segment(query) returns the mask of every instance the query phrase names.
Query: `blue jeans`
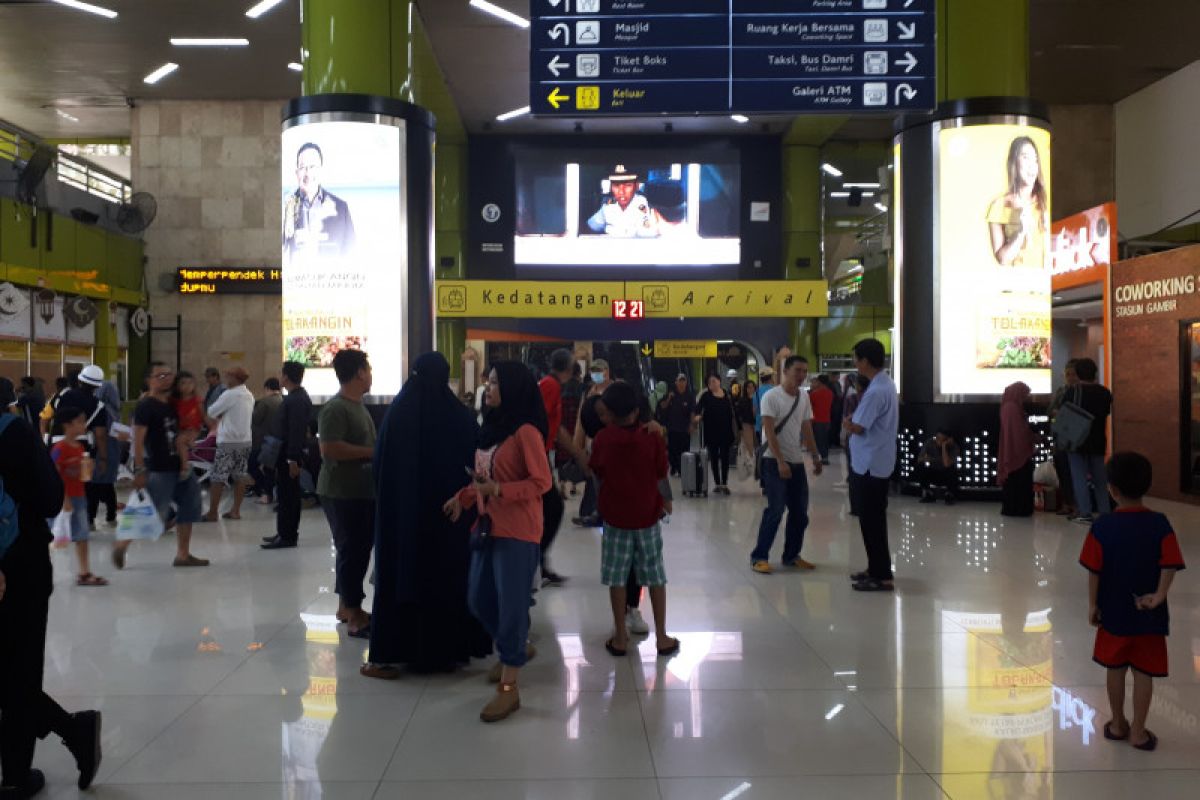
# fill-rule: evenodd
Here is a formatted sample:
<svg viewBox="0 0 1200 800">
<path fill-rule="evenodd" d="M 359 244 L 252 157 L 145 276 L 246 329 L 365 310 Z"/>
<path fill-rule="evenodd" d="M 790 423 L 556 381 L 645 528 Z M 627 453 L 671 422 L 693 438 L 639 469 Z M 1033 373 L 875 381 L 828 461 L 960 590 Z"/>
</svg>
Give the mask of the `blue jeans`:
<svg viewBox="0 0 1200 800">
<path fill-rule="evenodd" d="M 468 592 L 468 605 L 472 615 L 476 617 L 494 641 L 502 664 L 513 667 L 522 667 L 526 662 L 526 646 L 529 629 L 529 613 L 533 579 L 540 562 L 541 549 L 538 544 L 505 537 L 491 536 L 481 550 L 473 552 L 470 566 Z"/>
<path fill-rule="evenodd" d="M 1089 515 L 1094 512 L 1107 513 L 1111 510 L 1109 500 L 1105 458 L 1103 454 L 1090 454 L 1070 452 L 1068 456 L 1070 471 L 1077 508 L 1080 515 Z M 1089 474 L 1094 489 L 1097 508 L 1092 508 L 1092 498 L 1088 483 Z"/>
<path fill-rule="evenodd" d="M 809 492 L 804 464 L 791 464 L 792 478 L 785 481 L 780 475 L 779 466 L 774 458 L 764 458 L 761 463 L 762 483 L 767 495 L 768 504 L 763 514 L 758 536 L 757 545 L 751 555 L 751 561 L 767 561 L 780 524 L 786 510 L 788 518 L 786 523 L 783 559 L 785 563 L 799 557 L 809 519 L 808 514 Z"/>
</svg>

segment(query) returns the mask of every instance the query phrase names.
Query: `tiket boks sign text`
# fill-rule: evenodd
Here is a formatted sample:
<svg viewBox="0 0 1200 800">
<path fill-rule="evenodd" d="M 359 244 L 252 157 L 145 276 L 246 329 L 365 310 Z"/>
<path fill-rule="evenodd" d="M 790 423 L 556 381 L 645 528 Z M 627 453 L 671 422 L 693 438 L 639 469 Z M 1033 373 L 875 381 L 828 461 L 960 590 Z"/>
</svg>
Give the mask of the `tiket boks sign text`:
<svg viewBox="0 0 1200 800">
<path fill-rule="evenodd" d="M 436 283 L 436 310 L 440 318 L 610 318 L 613 300 L 639 300 L 643 302 L 646 318 L 695 317 L 823 317 L 828 315 L 828 286 L 825 281 L 567 282 L 446 280 Z"/>
</svg>

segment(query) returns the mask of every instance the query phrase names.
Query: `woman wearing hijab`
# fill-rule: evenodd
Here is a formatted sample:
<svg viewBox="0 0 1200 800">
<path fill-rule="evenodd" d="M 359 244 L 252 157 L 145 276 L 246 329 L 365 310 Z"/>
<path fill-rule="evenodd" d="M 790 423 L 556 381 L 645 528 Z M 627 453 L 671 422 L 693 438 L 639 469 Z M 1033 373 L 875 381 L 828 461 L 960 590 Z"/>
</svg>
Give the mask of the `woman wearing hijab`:
<svg viewBox="0 0 1200 800">
<path fill-rule="evenodd" d="M 1016 382 L 1006 388 L 1002 400 L 1000 415 L 1000 442 L 997 481 L 1002 488 L 1002 516 L 1032 516 L 1034 509 L 1033 489 L 1034 453 L 1036 435 L 1030 426 L 1025 406 L 1031 395 L 1030 387 L 1022 382 Z"/>
<path fill-rule="evenodd" d="M 394 679 L 400 675 L 399 664 L 419 673 L 450 671 L 473 658 L 491 654 L 491 640 L 466 607 L 469 560 L 467 521 L 452 523 L 441 512 L 440 501 L 468 484 L 467 472 L 473 464 L 477 427 L 473 413 L 456 399 L 449 386 L 449 363 L 437 352 L 420 356 L 410 378 L 389 408 L 379 432 L 374 459 L 374 477 L 376 485 L 375 592 L 368 663 L 360 671 L 367 677 Z"/>
<path fill-rule="evenodd" d="M 545 449 L 547 417 L 538 387 L 526 366 L 516 362 L 495 363 L 488 377 L 485 415 L 474 458 L 474 480 L 447 500 L 443 509 L 451 521 L 458 521 L 464 509 L 474 506 L 480 514 L 478 544 L 471 561 L 468 596 L 469 608 L 495 641 L 500 658 L 488 677 L 499 686 L 496 694 L 479 715 L 485 723 L 503 720 L 521 707 L 517 687 L 518 671 L 536 653 L 528 642 L 530 601 L 534 576 L 539 566 L 542 531 L 541 498 L 553 484 Z"/>
</svg>

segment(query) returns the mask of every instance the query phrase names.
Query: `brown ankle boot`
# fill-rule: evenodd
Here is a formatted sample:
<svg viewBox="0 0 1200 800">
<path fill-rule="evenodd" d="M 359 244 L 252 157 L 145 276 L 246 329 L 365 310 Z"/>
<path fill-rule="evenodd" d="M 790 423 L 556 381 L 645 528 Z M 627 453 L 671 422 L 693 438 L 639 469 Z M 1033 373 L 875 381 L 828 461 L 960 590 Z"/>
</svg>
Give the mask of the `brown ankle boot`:
<svg viewBox="0 0 1200 800">
<path fill-rule="evenodd" d="M 520 708 L 520 698 L 516 684 L 501 683 L 498 687 L 495 695 L 480 713 L 480 719 L 488 723 L 500 721 L 506 718 Z"/>
<path fill-rule="evenodd" d="M 499 683 L 502 678 L 502 674 L 504 665 L 498 660 L 489 671 L 487 680 L 491 683 Z M 530 643 L 526 643 L 526 662 L 531 661 L 537 654 L 537 649 Z"/>
</svg>

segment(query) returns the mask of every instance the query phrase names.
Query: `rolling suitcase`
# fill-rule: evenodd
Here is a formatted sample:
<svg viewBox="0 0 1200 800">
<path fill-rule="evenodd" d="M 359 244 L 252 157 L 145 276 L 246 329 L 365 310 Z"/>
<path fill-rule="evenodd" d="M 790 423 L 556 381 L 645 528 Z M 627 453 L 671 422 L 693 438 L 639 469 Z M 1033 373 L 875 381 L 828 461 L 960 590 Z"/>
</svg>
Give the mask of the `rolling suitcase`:
<svg viewBox="0 0 1200 800">
<path fill-rule="evenodd" d="M 699 496 L 708 497 L 708 455 L 706 451 L 690 451 L 682 454 L 681 467 L 681 476 L 682 490 L 685 496 L 695 497 Z"/>
</svg>

